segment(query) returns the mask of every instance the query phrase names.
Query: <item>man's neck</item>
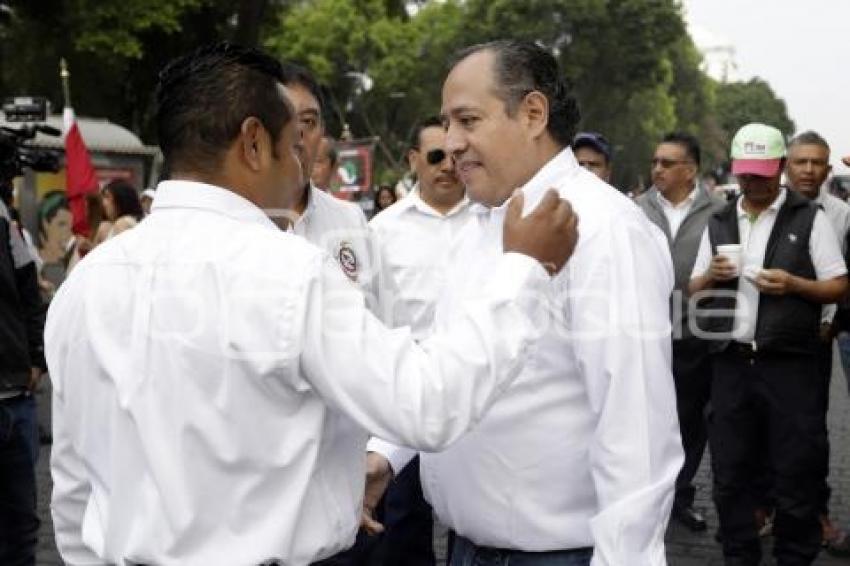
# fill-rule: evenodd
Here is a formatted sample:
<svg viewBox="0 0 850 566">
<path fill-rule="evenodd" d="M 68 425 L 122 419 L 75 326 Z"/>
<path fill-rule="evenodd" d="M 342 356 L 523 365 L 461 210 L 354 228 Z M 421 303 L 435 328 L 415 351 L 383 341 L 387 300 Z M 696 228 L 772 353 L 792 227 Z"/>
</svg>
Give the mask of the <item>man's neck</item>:
<svg viewBox="0 0 850 566">
<path fill-rule="evenodd" d="M 463 198 L 463 195 L 458 199 L 451 202 L 445 202 L 435 198 L 429 191 L 423 191 L 420 186 L 419 194 L 422 201 L 441 215 L 444 216 L 453 210 Z"/>
<path fill-rule="evenodd" d="M 676 189 L 671 189 L 662 194 L 667 201 L 674 205 L 678 205 L 682 202 L 686 200 L 691 193 L 694 187 L 685 185 L 685 186 L 674 188 Z"/>
<path fill-rule="evenodd" d="M 772 200 L 763 204 L 754 203 L 747 199 L 746 196 L 742 197 L 741 203 L 744 211 L 753 218 L 757 217 L 762 213 L 773 205 L 779 197 L 781 193 L 781 188 Z"/>
<path fill-rule="evenodd" d="M 797 189 L 793 187 L 789 187 L 793 190 L 802 196 L 814 201 L 820 196 L 820 188 L 813 191 L 809 190 Z"/>
<path fill-rule="evenodd" d="M 297 213 L 299 217 L 304 214 L 308 204 L 309 199 L 310 185 L 309 181 L 302 189 L 302 193 L 297 199 L 293 209 Z"/>
</svg>

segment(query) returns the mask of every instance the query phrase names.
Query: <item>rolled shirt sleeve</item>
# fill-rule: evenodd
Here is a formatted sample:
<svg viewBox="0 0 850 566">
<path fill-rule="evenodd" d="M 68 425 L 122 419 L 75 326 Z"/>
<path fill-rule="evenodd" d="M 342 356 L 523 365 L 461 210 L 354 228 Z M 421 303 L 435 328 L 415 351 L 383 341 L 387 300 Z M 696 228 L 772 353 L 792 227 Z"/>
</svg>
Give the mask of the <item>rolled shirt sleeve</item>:
<svg viewBox="0 0 850 566">
<path fill-rule="evenodd" d="M 817 280 L 824 280 L 836 278 L 847 274 L 847 267 L 838 242 L 826 216 L 820 209 L 815 216 L 809 243 L 810 256 L 816 272 Z"/>
</svg>

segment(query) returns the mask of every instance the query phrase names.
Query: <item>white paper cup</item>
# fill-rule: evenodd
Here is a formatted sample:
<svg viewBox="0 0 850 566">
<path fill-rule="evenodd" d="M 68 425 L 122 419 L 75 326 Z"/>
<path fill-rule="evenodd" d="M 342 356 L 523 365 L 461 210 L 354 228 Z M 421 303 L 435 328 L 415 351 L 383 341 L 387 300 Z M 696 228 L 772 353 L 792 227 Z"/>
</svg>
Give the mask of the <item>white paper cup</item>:
<svg viewBox="0 0 850 566">
<path fill-rule="evenodd" d="M 726 245 L 720 245 L 716 247 L 717 254 L 726 258 L 735 268 L 735 276 L 740 275 L 741 257 L 741 244 L 728 244 Z"/>
</svg>

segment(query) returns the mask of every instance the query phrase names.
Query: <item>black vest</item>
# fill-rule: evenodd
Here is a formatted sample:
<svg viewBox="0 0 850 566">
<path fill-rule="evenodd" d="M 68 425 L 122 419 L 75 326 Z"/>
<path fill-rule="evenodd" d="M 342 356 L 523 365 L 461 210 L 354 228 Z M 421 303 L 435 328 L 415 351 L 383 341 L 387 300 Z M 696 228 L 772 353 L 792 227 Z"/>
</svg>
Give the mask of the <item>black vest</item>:
<svg viewBox="0 0 850 566">
<path fill-rule="evenodd" d="M 807 300 L 796 294 L 780 296 L 760 294 L 755 334 L 755 345 L 758 351 L 774 351 L 811 353 L 817 343 L 822 309 L 822 305 Z M 793 275 L 812 280 L 816 279 L 816 273 L 809 251 L 809 243 L 817 208 L 812 202 L 790 190 L 786 190 L 786 199 L 779 211 L 766 248 L 763 267 L 767 269 L 782 269 Z M 725 334 L 724 338 L 711 340 L 711 351 L 721 351 L 728 345 L 734 321 L 732 313 L 736 307 L 735 293 L 738 286 L 738 278 L 729 281 L 717 283 L 713 289 L 727 291 L 724 296 L 711 298 L 700 305 L 702 309 L 726 310 L 726 315 L 701 317 L 700 327 L 708 332 Z M 718 245 L 740 243 L 737 213 L 737 201 L 731 201 L 721 210 L 710 216 L 708 223 L 709 237 L 713 256 Z"/>
</svg>

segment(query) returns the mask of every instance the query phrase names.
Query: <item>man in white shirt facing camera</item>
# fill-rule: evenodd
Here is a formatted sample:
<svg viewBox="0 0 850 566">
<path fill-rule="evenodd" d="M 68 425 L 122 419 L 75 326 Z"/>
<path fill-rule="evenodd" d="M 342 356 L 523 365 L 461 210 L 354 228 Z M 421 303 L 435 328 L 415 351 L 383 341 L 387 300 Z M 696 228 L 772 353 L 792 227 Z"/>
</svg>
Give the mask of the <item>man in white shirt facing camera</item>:
<svg viewBox="0 0 850 566">
<path fill-rule="evenodd" d="M 461 233 L 436 316 L 435 332 L 440 333 L 463 312 L 462 305 L 496 277 L 494 266 L 504 249 L 500 234 L 506 221 L 508 199 L 517 186 L 530 204 L 536 202 L 550 186 L 569 199 L 581 217 L 581 238 L 567 269 L 549 283 L 556 300 L 540 321 L 547 329 L 516 381 L 473 431 L 441 452 L 420 453 L 422 488 L 440 520 L 455 532 L 451 566 L 474 564 L 657 566 L 665 564 L 664 537 L 682 457 L 671 369 L 669 298 L 674 285 L 670 254 L 662 234 L 629 199 L 580 166 L 569 147 L 580 115 L 552 55 L 532 42 L 506 40 L 471 47 L 457 56 L 442 89 L 442 112 L 448 152 L 473 204 L 472 218 Z M 397 451 L 384 449 L 395 470 L 404 462 Z M 375 472 L 369 487 L 383 478 Z"/>
</svg>

